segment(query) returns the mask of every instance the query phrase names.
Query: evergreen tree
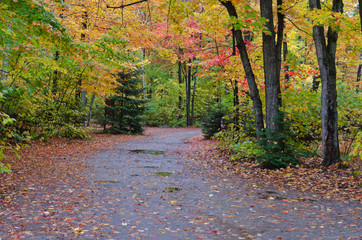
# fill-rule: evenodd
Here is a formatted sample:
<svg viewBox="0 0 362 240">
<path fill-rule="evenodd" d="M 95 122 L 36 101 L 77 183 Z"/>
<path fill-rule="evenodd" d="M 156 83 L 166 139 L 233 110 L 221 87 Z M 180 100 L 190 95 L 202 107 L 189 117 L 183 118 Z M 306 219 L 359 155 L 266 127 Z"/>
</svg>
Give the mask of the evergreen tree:
<svg viewBox="0 0 362 240">
<path fill-rule="evenodd" d="M 136 71 L 129 72 L 123 71 L 118 74 L 118 78 L 117 80 L 119 84 L 115 94 L 106 99 L 105 115 L 104 122 L 104 128 L 106 132 L 114 134 L 141 134 L 144 130 L 141 124 L 142 119 L 142 115 L 145 109 L 144 104 L 146 101 L 142 99 L 143 88 L 139 86 L 141 86 L 141 82 Z"/>
</svg>

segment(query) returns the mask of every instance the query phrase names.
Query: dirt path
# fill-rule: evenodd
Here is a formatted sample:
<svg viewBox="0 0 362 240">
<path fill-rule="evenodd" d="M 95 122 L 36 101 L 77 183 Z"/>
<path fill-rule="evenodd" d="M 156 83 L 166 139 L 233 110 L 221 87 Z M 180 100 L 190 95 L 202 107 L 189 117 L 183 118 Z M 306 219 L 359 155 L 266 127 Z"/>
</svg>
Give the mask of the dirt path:
<svg viewBox="0 0 362 240">
<path fill-rule="evenodd" d="M 202 134 L 199 129 L 153 129 L 150 136 L 115 145 L 108 149 L 86 158 L 85 162 L 94 167 L 85 171 L 85 176 L 77 175 L 72 178 L 74 182 L 65 182 L 55 187 L 51 184 L 43 188 L 29 189 L 26 196 L 13 196 L 17 199 L 12 206 L 1 209 L 0 239 L 153 239 L 157 240 L 202 239 L 360 239 L 360 214 L 361 206 L 357 203 L 348 204 L 329 202 L 323 200 L 313 201 L 300 200 L 295 192 L 281 192 L 276 189 L 261 189 L 253 186 L 252 182 L 234 178 L 209 175 L 207 168 L 201 169 L 195 168 L 181 153 L 187 148 L 186 139 Z"/>
</svg>

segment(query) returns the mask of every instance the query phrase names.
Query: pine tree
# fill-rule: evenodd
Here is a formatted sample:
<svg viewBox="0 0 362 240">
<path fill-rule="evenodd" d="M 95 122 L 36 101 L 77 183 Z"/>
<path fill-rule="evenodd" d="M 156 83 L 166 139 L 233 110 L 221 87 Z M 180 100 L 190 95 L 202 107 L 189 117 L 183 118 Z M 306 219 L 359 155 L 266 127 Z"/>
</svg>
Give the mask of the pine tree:
<svg viewBox="0 0 362 240">
<path fill-rule="evenodd" d="M 142 115 L 145 109 L 144 104 L 146 101 L 142 99 L 143 88 L 139 86 L 141 86 L 141 81 L 136 77 L 138 76 L 137 71 L 128 72 L 124 71 L 118 74 L 118 80 L 119 85 L 116 91 L 116 94 L 111 96 L 106 99 L 105 116 L 104 121 L 105 131 L 109 133 L 116 134 L 141 134 L 144 130 L 141 124 L 142 119 Z"/>
</svg>

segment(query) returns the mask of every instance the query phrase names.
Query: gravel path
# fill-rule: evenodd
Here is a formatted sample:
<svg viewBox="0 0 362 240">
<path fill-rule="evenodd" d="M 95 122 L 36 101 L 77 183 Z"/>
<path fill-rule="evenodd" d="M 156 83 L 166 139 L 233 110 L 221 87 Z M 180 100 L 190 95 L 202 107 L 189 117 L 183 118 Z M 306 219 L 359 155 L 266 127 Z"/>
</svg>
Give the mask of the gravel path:
<svg viewBox="0 0 362 240">
<path fill-rule="evenodd" d="M 98 189 L 96 198 L 101 200 L 101 204 L 107 209 L 104 223 L 109 224 L 109 228 L 102 228 L 106 239 L 194 239 L 349 239 L 359 239 L 361 233 L 360 228 L 360 205 L 354 203 L 349 204 L 320 201 L 301 200 L 296 197 L 296 193 L 288 192 L 280 192 L 276 189 L 259 189 L 240 179 L 221 178 L 209 176 L 207 172 L 197 169 L 188 167 L 188 160 L 184 159 L 177 153 L 186 149 L 185 141 L 189 138 L 201 134 L 199 130 L 192 129 L 173 131 L 159 129 L 156 135 L 117 146 L 111 151 L 105 152 L 89 159 L 91 163 L 95 165 L 94 180 Z"/>
<path fill-rule="evenodd" d="M 247 239 L 309 239 L 361 239 L 360 217 L 361 205 L 355 202 L 337 202 L 322 200 L 302 199 L 298 192 L 288 192 L 270 187 L 260 188 L 251 181 L 214 174 L 214 169 L 198 166 L 197 160 L 190 160 L 183 157 L 189 143 L 188 139 L 201 134 L 199 129 L 191 128 L 185 129 L 153 128 L 148 130 L 145 137 L 118 144 L 78 160 L 70 158 L 59 158 L 49 161 L 59 172 L 63 169 L 66 176 L 61 179 L 54 179 L 59 175 L 39 173 L 40 182 L 25 181 L 17 190 L 1 199 L 3 204 L 0 208 L 0 239 L 63 239 L 67 240 L 78 239 L 122 239 L 168 240 L 207 239 L 220 240 Z"/>
</svg>

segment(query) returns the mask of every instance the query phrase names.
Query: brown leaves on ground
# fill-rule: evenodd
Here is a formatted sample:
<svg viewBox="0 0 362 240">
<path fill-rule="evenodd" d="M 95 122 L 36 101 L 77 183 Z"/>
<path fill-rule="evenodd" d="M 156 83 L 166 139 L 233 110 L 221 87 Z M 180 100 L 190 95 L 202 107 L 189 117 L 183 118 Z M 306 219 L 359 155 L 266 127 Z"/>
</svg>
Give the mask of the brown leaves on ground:
<svg viewBox="0 0 362 240">
<path fill-rule="evenodd" d="M 10 164 L 12 172 L 10 175 L 5 173 L 0 175 L 0 202 L 4 197 L 4 193 L 14 192 L 12 193 L 22 192 L 22 188 L 27 189 L 32 186 L 45 184 L 46 186 L 55 182 L 61 182 L 68 183 L 69 179 L 76 180 L 76 185 L 81 185 L 83 179 L 90 170 L 90 165 L 81 160 L 87 157 L 87 155 L 103 149 L 109 148 L 113 145 L 119 144 L 130 140 L 142 138 L 144 136 L 115 135 L 99 134 L 92 134 L 91 140 L 71 140 L 63 138 L 55 138 L 45 142 L 35 140 L 28 143 L 28 147 L 23 147 L 19 152 L 21 159 L 17 159 L 9 150 L 6 154 L 8 158 L 1 161 L 6 165 Z M 159 134 L 157 128 L 147 128 L 145 136 Z M 177 129 L 171 128 L 164 128 L 163 133 L 185 131 L 181 128 Z"/>
<path fill-rule="evenodd" d="M 272 184 L 281 190 L 288 189 L 299 191 L 309 195 L 308 199 L 313 199 L 322 198 L 334 200 L 351 200 L 362 201 L 361 190 L 361 184 L 360 177 L 354 174 L 352 169 L 340 169 L 334 165 L 328 168 L 320 166 L 321 159 L 317 158 L 318 157 L 302 159 L 300 166 L 276 170 L 262 169 L 256 161 L 251 159 L 231 160 L 231 153 L 218 149 L 216 140 L 204 140 L 202 135 L 191 140 L 188 155 L 194 159 L 199 166 L 203 166 L 210 169 L 214 169 L 214 173 L 225 175 L 235 175 L 251 180 L 259 185 L 265 185 Z"/>
<path fill-rule="evenodd" d="M 30 142 L 27 147 L 23 146 L 19 153 L 22 159 L 17 159 L 11 152 L 7 152 L 8 158 L 2 161 L 5 165 L 10 164 L 12 172 L 11 174 L 0 174 L 0 201 L 1 195 L 5 192 L 23 192 L 33 185 L 48 185 L 55 182 L 61 182 L 65 183 L 69 182 L 69 178 L 76 179 L 80 185 L 82 180 L 89 169 L 88 165 L 80 160 L 92 152 L 101 150 L 117 144 L 141 137 L 141 136 L 110 135 L 100 134 L 94 134 L 91 141 L 81 140 L 53 139 L 48 142 L 34 141 Z"/>
</svg>

